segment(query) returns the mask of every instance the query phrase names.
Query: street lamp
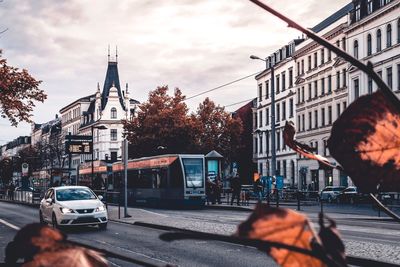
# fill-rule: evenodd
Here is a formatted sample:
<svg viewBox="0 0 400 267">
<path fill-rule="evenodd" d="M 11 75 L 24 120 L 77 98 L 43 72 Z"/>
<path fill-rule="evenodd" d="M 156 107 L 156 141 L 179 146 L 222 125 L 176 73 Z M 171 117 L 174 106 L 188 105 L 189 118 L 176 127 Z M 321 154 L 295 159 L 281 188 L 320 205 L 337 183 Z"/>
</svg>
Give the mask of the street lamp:
<svg viewBox="0 0 400 267">
<path fill-rule="evenodd" d="M 105 127 L 107 126 L 102 125 L 96 126 L 92 125 L 91 127 L 92 143 L 91 163 L 91 170 L 92 168 L 91 175 L 91 184 L 93 188 L 94 176 L 94 155 L 93 157 L 94 151 L 94 129 L 104 130 L 109 128 Z"/>
<path fill-rule="evenodd" d="M 266 69 L 270 69 L 271 83 L 270 82 L 271 92 L 271 173 L 272 177 L 276 178 L 276 147 L 275 142 L 276 134 L 275 113 L 275 82 L 274 67 L 271 61 L 268 61 L 257 56 L 251 54 L 250 59 L 264 61 L 266 64 Z M 279 205 L 278 199 L 278 195 L 277 198 L 277 205 Z"/>
</svg>

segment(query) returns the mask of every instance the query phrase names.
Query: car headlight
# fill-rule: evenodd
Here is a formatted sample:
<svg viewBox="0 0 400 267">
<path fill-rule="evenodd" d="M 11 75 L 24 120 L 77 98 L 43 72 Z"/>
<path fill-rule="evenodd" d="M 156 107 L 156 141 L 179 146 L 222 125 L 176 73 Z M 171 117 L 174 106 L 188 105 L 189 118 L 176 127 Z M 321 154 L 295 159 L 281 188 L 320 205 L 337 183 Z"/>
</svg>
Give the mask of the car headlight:
<svg viewBox="0 0 400 267">
<path fill-rule="evenodd" d="M 69 208 L 61 207 L 60 209 L 63 214 L 71 213 L 75 213 L 74 212 L 73 210 Z"/>
<path fill-rule="evenodd" d="M 100 212 L 105 211 L 105 206 L 102 205 L 102 206 L 97 207 L 95 211 L 96 212 Z"/>
</svg>

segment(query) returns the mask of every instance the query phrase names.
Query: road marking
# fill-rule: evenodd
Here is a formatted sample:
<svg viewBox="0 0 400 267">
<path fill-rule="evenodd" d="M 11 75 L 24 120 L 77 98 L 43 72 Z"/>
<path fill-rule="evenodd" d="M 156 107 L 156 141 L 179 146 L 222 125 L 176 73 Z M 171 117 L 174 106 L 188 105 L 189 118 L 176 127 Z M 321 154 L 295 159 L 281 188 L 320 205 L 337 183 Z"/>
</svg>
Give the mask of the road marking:
<svg viewBox="0 0 400 267">
<path fill-rule="evenodd" d="M 143 209 L 138 209 L 138 210 L 146 212 L 152 214 L 164 217 L 170 217 L 167 215 L 158 213 L 150 211 Z"/>
<path fill-rule="evenodd" d="M 116 248 L 122 251 L 123 251 L 141 256 L 148 259 L 160 262 L 169 266 L 175 266 L 170 263 L 160 259 L 152 257 L 142 253 L 138 252 L 110 243 L 103 240 L 89 239 L 80 237 L 79 239 L 75 238 L 76 242 L 82 242 L 82 240 L 93 242 L 93 241 L 99 243 L 108 247 L 113 246 L 111 247 Z"/>
<path fill-rule="evenodd" d="M 0 219 L 0 223 L 1 223 L 13 229 L 18 231 L 19 229 L 20 231 L 20 227 L 17 226 L 7 222 L 8 221 L 6 221 L 2 219 Z"/>
</svg>

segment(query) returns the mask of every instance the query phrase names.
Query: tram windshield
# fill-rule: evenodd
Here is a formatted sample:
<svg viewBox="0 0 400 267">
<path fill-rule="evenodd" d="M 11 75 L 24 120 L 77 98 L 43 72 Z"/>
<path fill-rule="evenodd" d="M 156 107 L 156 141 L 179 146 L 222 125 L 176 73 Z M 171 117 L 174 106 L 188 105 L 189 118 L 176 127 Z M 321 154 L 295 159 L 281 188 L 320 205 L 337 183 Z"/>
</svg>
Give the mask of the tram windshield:
<svg viewBox="0 0 400 267">
<path fill-rule="evenodd" d="M 204 176 L 203 169 L 203 159 L 199 158 L 184 158 L 186 159 L 182 159 L 183 164 L 185 173 L 186 181 L 186 187 L 203 187 Z"/>
</svg>

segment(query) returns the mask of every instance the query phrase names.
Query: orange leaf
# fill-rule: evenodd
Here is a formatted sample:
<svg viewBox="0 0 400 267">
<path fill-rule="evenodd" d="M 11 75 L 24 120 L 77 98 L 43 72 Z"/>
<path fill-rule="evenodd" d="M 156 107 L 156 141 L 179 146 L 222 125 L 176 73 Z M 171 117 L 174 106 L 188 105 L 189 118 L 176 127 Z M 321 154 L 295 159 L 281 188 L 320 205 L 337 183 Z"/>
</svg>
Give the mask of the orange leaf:
<svg viewBox="0 0 400 267">
<path fill-rule="evenodd" d="M 312 241 L 318 239 L 312 227 L 310 222 L 306 216 L 289 209 L 274 208 L 263 204 L 258 204 L 248 220 L 239 225 L 237 235 L 241 237 L 281 243 L 312 251 Z M 314 257 L 285 249 L 272 247 L 267 252 L 279 265 L 286 267 L 298 267 L 302 266 L 317 267 L 327 266 L 318 259 Z"/>
<path fill-rule="evenodd" d="M 283 134 L 283 138 L 286 145 L 298 153 L 310 159 L 317 160 L 319 163 L 321 168 L 336 168 L 339 166 L 336 166 L 331 163 L 330 163 L 328 159 L 320 155 L 313 152 L 314 148 L 310 147 L 307 145 L 299 142 L 294 139 L 295 133 L 295 129 L 292 122 L 288 121 L 286 121 L 286 122 Z"/>
<path fill-rule="evenodd" d="M 390 99 L 379 90 L 373 94 L 361 97 L 351 104 L 334 124 L 332 128 L 331 136 L 328 142 L 329 149 L 333 157 L 340 163 L 359 189 L 365 192 L 388 191 L 400 191 L 400 113 L 399 111 L 400 101 L 394 97 Z"/>
</svg>

